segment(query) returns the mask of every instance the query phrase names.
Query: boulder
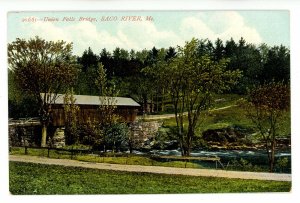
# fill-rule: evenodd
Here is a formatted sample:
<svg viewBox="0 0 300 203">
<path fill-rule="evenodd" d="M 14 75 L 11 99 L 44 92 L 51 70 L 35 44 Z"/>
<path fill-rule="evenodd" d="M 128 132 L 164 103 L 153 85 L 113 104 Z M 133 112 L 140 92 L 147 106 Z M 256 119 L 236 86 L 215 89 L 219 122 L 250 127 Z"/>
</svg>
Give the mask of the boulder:
<svg viewBox="0 0 300 203">
<path fill-rule="evenodd" d="M 202 134 L 202 138 L 207 142 L 218 142 L 222 144 L 233 143 L 238 142 L 245 138 L 246 134 L 241 131 L 240 130 L 233 127 L 226 127 L 228 128 L 213 129 L 209 129 L 203 132 Z"/>
</svg>

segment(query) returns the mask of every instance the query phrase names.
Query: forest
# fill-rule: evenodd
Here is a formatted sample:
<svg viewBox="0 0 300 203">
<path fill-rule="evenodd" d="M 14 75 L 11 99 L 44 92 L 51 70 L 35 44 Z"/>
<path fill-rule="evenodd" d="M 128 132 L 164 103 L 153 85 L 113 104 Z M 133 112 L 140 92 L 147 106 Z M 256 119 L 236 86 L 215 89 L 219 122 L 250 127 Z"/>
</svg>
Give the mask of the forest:
<svg viewBox="0 0 300 203">
<path fill-rule="evenodd" d="M 98 64 L 101 63 L 106 71 L 108 85 L 114 88 L 118 96 L 130 97 L 142 105 L 141 113 L 163 113 L 167 112 L 171 113 L 174 111 L 170 97 L 163 81 L 167 81 L 163 73 L 159 73 L 160 69 L 158 68 L 161 63 L 167 63 L 178 55 L 178 47 L 175 45 L 171 47 L 146 49 L 140 50 L 127 50 L 117 47 L 113 50 L 109 51 L 104 48 L 101 50 L 93 50 L 89 47 L 83 52 L 81 56 L 76 56 L 78 74 L 77 79 L 73 87 L 74 94 L 85 95 L 99 95 L 99 91 L 95 82 L 98 72 Z M 288 84 L 290 83 L 290 52 L 289 48 L 282 45 L 276 46 L 269 46 L 265 44 L 256 45 L 248 43 L 242 38 L 238 41 L 234 41 L 232 38 L 224 42 L 219 39 L 213 42 L 208 39 L 199 39 L 197 44 L 196 51 L 197 57 L 207 56 L 212 61 L 217 62 L 223 59 L 228 60 L 226 69 L 232 71 L 240 70 L 242 75 L 235 84 L 231 88 L 224 91 L 223 93 L 232 94 L 246 95 L 251 88 L 273 81 Z M 31 117 L 38 116 L 38 107 L 34 108 L 35 99 L 24 93 L 14 84 L 12 71 L 8 68 L 9 104 L 9 118 Z M 146 104 L 151 104 L 151 109 L 146 109 Z"/>
<path fill-rule="evenodd" d="M 275 152 L 279 146 L 289 149 L 290 125 L 290 54 L 288 47 L 283 46 L 270 46 L 263 44 L 258 46 L 248 43 L 242 37 L 237 43 L 232 39 L 223 43 L 219 38 L 214 42 L 207 39 L 197 39 L 193 38 L 182 46 L 171 47 L 138 51 L 116 48 L 111 52 L 104 48 L 95 52 L 89 47 L 79 56 L 73 56 L 72 51 L 72 43 L 47 41 L 37 37 L 28 41 L 17 38 L 15 42 L 8 45 L 8 60 L 10 67 L 8 71 L 9 105 L 9 118 L 39 117 L 42 130 L 42 137 L 34 135 L 35 143 L 40 142 L 42 147 L 46 147 L 51 141 L 51 136 L 47 136 L 51 122 L 51 106 L 59 93 L 65 94 L 64 115 L 68 121 L 65 125 L 65 139 L 67 145 L 78 144 L 84 144 L 105 151 L 109 148 L 114 151 L 139 149 L 142 147 L 134 144 L 137 139 L 130 123 L 120 123 L 113 104 L 99 105 L 99 113 L 104 116 L 96 123 L 89 120 L 83 124 L 78 122 L 79 108 L 76 104 L 73 95 L 92 95 L 104 97 L 108 101 L 117 96 L 132 98 L 140 104 L 139 114 L 143 116 L 139 121 L 144 122 L 144 116 L 151 114 L 164 114 L 169 113 L 175 116 L 171 119 L 162 120 L 163 126 L 151 140 L 147 137 L 152 144 L 148 148 L 171 148 L 166 143 L 174 142 L 173 149 L 180 149 L 181 156 L 191 156 L 192 150 L 205 147 L 210 148 L 217 145 L 226 149 L 249 146 L 256 149 L 263 147 L 267 153 L 270 171 L 274 171 L 275 161 Z M 238 98 L 222 105 L 216 113 L 211 112 L 218 101 L 226 101 L 225 97 L 234 97 Z M 48 93 L 41 97 L 39 93 Z M 284 142 L 280 144 L 282 137 Z M 226 112 L 227 108 L 231 110 Z"/>
</svg>

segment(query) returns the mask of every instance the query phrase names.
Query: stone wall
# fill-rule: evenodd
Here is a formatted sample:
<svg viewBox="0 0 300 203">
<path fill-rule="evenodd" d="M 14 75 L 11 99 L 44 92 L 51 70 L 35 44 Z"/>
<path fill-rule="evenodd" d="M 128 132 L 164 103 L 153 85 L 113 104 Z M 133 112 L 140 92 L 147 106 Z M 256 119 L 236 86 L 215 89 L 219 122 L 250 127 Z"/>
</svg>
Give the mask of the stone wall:
<svg viewBox="0 0 300 203">
<path fill-rule="evenodd" d="M 35 146 L 35 135 L 39 130 L 37 126 L 9 126 L 8 131 L 9 129 L 9 146 Z"/>
<path fill-rule="evenodd" d="M 65 132 L 64 130 L 66 129 L 62 128 L 57 128 L 52 139 L 51 139 L 49 144 L 53 147 L 56 148 L 61 148 L 65 146 Z"/>
<path fill-rule="evenodd" d="M 135 148 L 150 148 L 153 140 L 157 134 L 158 133 L 158 129 L 161 127 L 162 123 L 157 121 L 150 121 L 146 122 L 140 121 L 134 121 L 130 126 L 131 134 L 132 132 L 133 146 Z"/>
<path fill-rule="evenodd" d="M 142 148 L 150 148 L 153 144 L 154 139 L 158 132 L 158 131 L 162 124 L 162 122 L 154 121 L 149 121 L 145 122 L 141 121 L 134 121 L 130 126 L 131 136 L 133 143 L 133 148 L 137 149 Z M 35 139 L 39 137 L 41 133 L 40 130 L 40 126 L 23 127 L 9 126 L 9 146 L 39 146 L 40 141 Z M 48 132 L 48 137 L 47 145 L 51 147 L 60 148 L 65 146 L 65 139 L 64 128 L 55 128 L 52 132 Z"/>
<path fill-rule="evenodd" d="M 36 125 L 34 126 L 16 126 L 10 125 L 9 128 L 9 146 L 40 146 L 41 130 L 41 126 Z M 58 128 L 48 127 L 47 132 L 47 145 L 53 147 L 61 147 L 65 146 L 64 128 Z"/>
</svg>

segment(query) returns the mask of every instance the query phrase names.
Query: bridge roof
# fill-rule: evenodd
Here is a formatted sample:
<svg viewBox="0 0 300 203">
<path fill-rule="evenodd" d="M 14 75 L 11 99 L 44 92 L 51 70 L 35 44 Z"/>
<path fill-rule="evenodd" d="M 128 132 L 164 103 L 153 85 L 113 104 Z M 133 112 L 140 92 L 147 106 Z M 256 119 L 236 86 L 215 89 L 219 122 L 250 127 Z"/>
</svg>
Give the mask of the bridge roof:
<svg viewBox="0 0 300 203">
<path fill-rule="evenodd" d="M 97 105 L 112 104 L 118 106 L 127 106 L 138 107 L 141 105 L 139 104 L 131 98 L 125 97 L 106 97 L 100 96 L 102 97 L 97 96 L 83 95 L 74 95 L 75 100 L 75 104 L 80 105 Z M 57 94 L 57 96 L 53 104 L 64 104 L 64 94 Z M 54 97 L 53 93 L 50 97 L 49 95 L 49 103 L 51 100 L 51 96 L 52 98 Z M 41 93 L 41 97 L 44 97 L 44 93 Z"/>
</svg>

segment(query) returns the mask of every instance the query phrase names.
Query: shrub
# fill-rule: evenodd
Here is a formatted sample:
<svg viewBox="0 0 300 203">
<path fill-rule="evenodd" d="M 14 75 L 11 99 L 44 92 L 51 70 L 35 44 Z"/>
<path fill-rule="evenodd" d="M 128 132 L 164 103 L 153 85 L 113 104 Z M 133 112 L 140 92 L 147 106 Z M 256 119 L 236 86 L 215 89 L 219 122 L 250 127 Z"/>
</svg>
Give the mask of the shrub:
<svg viewBox="0 0 300 203">
<path fill-rule="evenodd" d="M 284 170 L 288 165 L 289 160 L 288 159 L 287 157 L 283 157 L 285 158 L 281 158 L 277 160 L 277 164 L 280 169 L 280 172 L 283 172 Z"/>
<path fill-rule="evenodd" d="M 105 135 L 105 141 L 108 147 L 110 147 L 113 151 L 114 152 L 115 150 L 118 151 L 126 149 L 128 149 L 129 135 L 130 134 L 128 126 L 124 123 L 115 123 L 113 124 L 105 127 L 104 131 Z"/>
</svg>

